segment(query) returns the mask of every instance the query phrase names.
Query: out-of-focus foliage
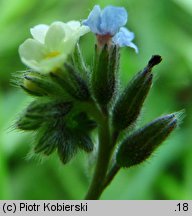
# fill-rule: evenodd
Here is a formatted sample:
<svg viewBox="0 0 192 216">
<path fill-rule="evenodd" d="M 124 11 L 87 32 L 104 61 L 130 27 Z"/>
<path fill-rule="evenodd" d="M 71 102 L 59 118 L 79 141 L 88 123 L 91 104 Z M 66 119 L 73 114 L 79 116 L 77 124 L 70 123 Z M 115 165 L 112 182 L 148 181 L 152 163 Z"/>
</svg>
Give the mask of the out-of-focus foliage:
<svg viewBox="0 0 192 216">
<path fill-rule="evenodd" d="M 192 11 L 192 5 L 190 0 L 163 0 L 159 1 L 119 0 L 98 0 L 92 1 L 84 0 L 80 3 L 74 0 L 33 0 L 29 1 L 23 0 L 0 0 L 0 88 L 0 199 L 81 199 L 87 190 L 91 168 L 87 161 L 87 155 L 82 153 L 68 165 L 63 166 L 55 156 L 44 160 L 30 157 L 30 149 L 33 142 L 30 134 L 24 134 L 13 130 L 14 120 L 20 112 L 29 101 L 29 97 L 19 90 L 10 85 L 11 73 L 25 69 L 25 66 L 21 64 L 18 54 L 18 47 L 29 35 L 29 28 L 40 23 L 48 24 L 56 20 L 66 21 L 74 19 L 81 19 L 86 18 L 89 12 L 95 4 L 99 4 L 103 7 L 109 4 L 125 7 L 129 13 L 128 28 L 136 34 L 135 42 L 139 48 L 138 56 L 129 48 L 122 48 L 121 69 L 121 80 L 124 85 L 139 70 L 144 66 L 152 54 L 160 54 L 163 58 L 163 63 L 155 69 L 156 81 L 146 102 L 142 117 L 139 121 L 140 125 L 150 121 L 159 115 L 183 109 L 187 110 L 186 115 L 180 127 L 164 144 L 148 162 L 140 166 L 121 171 L 107 190 L 102 194 L 102 199 L 192 199 L 192 80 Z M 83 50 L 88 62 L 91 62 L 94 48 L 94 36 L 90 33 L 81 39 Z M 92 164 L 94 156 L 89 157 L 89 163 Z"/>
</svg>

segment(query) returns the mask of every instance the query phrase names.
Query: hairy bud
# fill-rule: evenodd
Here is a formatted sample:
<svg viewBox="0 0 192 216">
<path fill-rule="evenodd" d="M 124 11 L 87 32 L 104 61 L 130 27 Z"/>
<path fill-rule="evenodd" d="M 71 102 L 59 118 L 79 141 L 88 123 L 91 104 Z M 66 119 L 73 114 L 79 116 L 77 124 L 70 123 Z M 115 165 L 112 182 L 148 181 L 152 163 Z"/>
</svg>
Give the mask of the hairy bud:
<svg viewBox="0 0 192 216">
<path fill-rule="evenodd" d="M 153 66 L 157 64 L 161 61 L 161 57 L 159 56 L 153 56 L 144 70 L 135 75 L 135 76 L 130 82 L 123 92 L 119 97 L 116 102 L 113 109 L 112 120 L 115 130 L 119 131 L 124 129 L 131 125 L 131 124 L 135 122 L 135 121 L 139 115 L 145 99 L 148 94 L 149 91 L 152 83 L 153 76 L 151 72 Z"/>
<path fill-rule="evenodd" d="M 136 131 L 131 135 L 126 138 L 121 144 L 118 151 L 116 156 L 117 162 L 120 167 L 130 167 L 141 163 L 147 159 L 154 151 L 167 137 L 176 127 L 178 123 L 177 115 L 174 114 L 170 114 L 159 118 L 150 123 L 144 127 Z"/>
<path fill-rule="evenodd" d="M 57 84 L 52 81 L 47 75 L 43 75 L 37 72 L 29 72 L 25 74 L 24 73 L 23 84 L 20 85 L 26 92 L 35 96 L 49 96 L 53 95 L 55 96 L 62 95 L 61 89 L 59 88 Z"/>
</svg>

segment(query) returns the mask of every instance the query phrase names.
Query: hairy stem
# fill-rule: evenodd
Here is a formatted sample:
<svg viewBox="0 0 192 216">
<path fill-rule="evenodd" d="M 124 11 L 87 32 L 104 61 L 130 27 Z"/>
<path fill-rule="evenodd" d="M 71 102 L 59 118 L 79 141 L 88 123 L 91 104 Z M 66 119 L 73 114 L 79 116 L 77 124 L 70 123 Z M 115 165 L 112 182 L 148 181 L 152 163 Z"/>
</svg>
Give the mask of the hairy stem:
<svg viewBox="0 0 192 216">
<path fill-rule="evenodd" d="M 106 175 L 108 170 L 109 163 L 110 161 L 112 148 L 111 147 L 109 123 L 108 122 L 108 116 L 104 115 L 103 116 L 102 121 L 100 121 L 99 128 L 99 148 L 97 162 L 95 170 L 92 181 L 89 188 L 88 192 L 85 198 L 86 199 L 90 200 L 94 200 L 99 199 L 100 196 L 103 190 L 103 183 L 105 180 Z"/>
</svg>

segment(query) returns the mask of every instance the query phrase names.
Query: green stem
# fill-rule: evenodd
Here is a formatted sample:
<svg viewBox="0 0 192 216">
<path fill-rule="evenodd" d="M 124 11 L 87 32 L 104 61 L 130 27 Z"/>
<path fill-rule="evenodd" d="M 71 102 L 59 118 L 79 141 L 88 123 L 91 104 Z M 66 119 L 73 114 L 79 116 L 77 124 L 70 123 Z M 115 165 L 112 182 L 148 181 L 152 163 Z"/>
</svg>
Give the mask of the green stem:
<svg viewBox="0 0 192 216">
<path fill-rule="evenodd" d="M 103 184 L 103 190 L 105 190 L 109 185 L 112 181 L 120 169 L 120 168 L 116 163 L 115 161 L 114 163 L 107 174 L 105 180 Z M 112 138 L 111 143 L 112 149 L 114 149 L 118 138 L 119 136 L 119 132 L 115 130 L 113 130 L 112 134 Z"/>
<path fill-rule="evenodd" d="M 91 183 L 87 194 L 85 198 L 85 199 L 90 200 L 94 200 L 99 199 L 99 198 L 102 193 L 103 189 L 103 183 L 105 180 L 111 156 L 111 154 L 112 148 L 111 150 L 110 132 L 108 120 L 108 116 L 103 116 L 102 121 L 102 123 L 100 120 L 99 131 L 99 149 L 97 162 L 93 178 Z"/>
<path fill-rule="evenodd" d="M 107 175 L 105 180 L 103 184 L 103 191 L 108 185 L 109 187 L 109 185 L 116 175 L 120 169 L 120 167 L 115 163 L 112 167 Z"/>
</svg>

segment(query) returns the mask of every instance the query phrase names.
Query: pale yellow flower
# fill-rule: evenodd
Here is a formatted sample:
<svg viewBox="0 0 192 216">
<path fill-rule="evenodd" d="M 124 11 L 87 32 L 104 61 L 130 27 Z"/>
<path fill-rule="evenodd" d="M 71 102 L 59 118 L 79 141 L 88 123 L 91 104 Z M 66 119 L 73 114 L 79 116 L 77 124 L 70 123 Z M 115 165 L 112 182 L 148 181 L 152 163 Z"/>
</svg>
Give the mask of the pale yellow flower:
<svg viewBox="0 0 192 216">
<path fill-rule="evenodd" d="M 57 21 L 59 22 L 53 22 L 50 26 L 42 24 L 36 26 L 30 29 L 31 34 L 33 38 L 27 39 L 24 43 L 20 45 L 19 50 L 20 57 L 23 63 L 30 68 L 35 71 L 45 73 L 56 70 L 57 68 L 61 67 L 67 58 L 69 54 L 71 54 L 80 37 L 88 32 L 89 28 L 85 26 L 81 26 L 80 22 L 76 21 L 72 21 L 65 23 Z"/>
</svg>

